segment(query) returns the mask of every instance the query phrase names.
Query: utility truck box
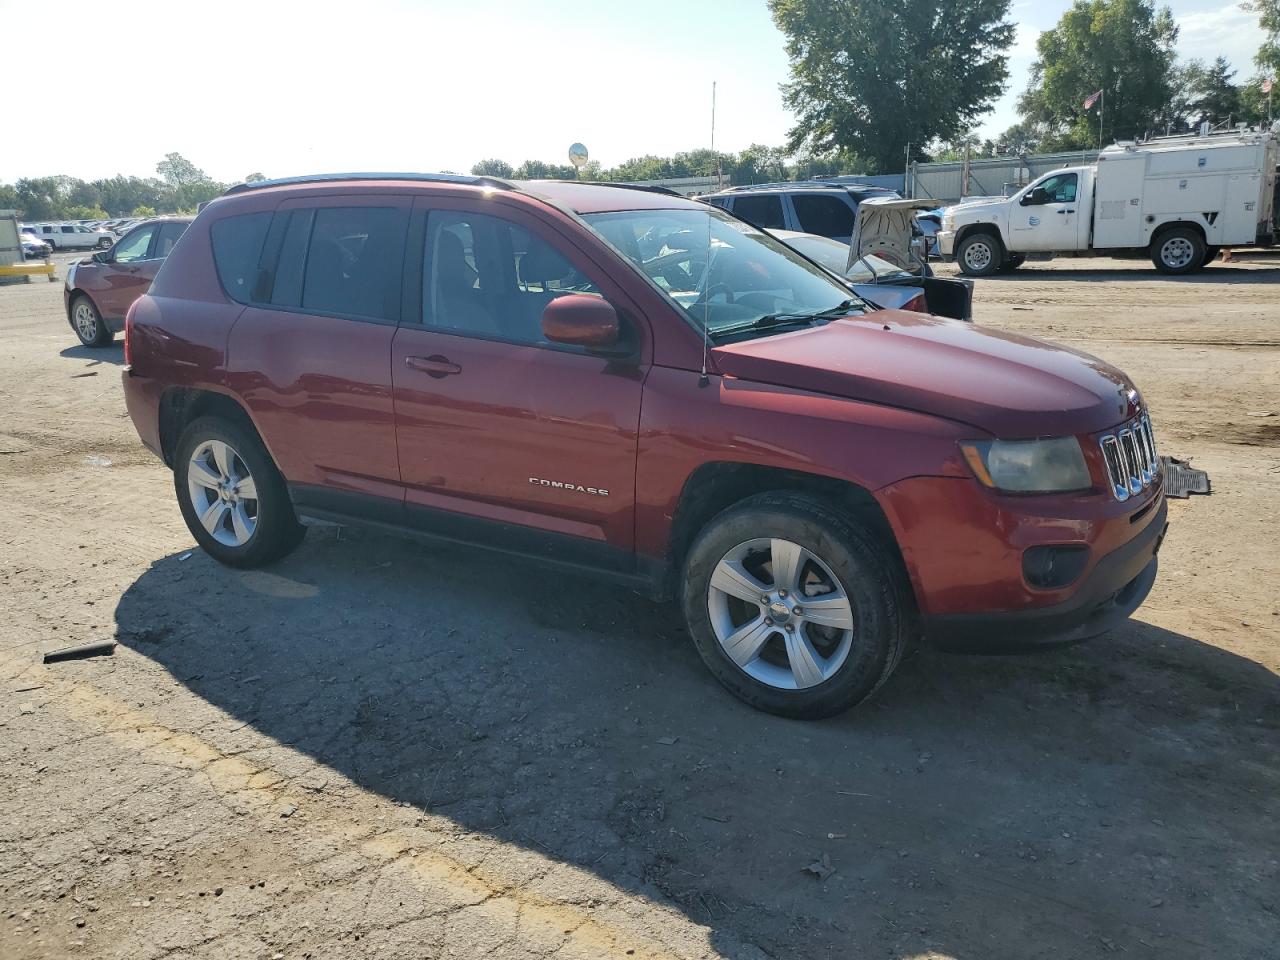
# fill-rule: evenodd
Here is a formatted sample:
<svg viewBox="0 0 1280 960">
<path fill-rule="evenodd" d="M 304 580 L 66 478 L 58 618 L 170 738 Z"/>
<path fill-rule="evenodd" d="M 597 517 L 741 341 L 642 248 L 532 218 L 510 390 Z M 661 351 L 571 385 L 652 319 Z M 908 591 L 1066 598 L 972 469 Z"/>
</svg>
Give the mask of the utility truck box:
<svg viewBox="0 0 1280 960">
<path fill-rule="evenodd" d="M 954 256 L 964 273 L 979 276 L 1017 267 L 1029 255 L 1130 255 L 1146 251 L 1161 272 L 1177 275 L 1199 269 L 1223 246 L 1269 245 L 1275 240 L 1273 223 L 1278 155 L 1277 138 L 1270 132 L 1238 131 L 1227 134 L 1166 138 L 1138 144 L 1116 144 L 1103 151 L 1095 164 L 1061 168 L 1043 175 L 1010 198 L 952 208 L 944 213 L 939 242 L 943 256 Z"/>
</svg>

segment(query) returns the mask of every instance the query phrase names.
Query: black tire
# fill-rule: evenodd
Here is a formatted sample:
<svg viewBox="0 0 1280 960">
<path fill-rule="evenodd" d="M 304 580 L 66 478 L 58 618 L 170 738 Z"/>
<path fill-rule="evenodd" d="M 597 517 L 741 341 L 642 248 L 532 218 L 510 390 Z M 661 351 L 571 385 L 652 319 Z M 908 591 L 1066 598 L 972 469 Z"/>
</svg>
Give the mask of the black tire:
<svg viewBox="0 0 1280 960">
<path fill-rule="evenodd" d="M 1206 246 L 1202 266 L 1206 266 L 1217 258 L 1221 250 L 1220 246 Z"/>
<path fill-rule="evenodd" d="M 113 242 L 110 238 L 104 237 L 98 241 L 97 245 L 98 249 L 103 250 L 110 248 L 113 244 Z"/>
<path fill-rule="evenodd" d="M 87 347 L 100 348 L 108 345 L 114 341 L 114 335 L 89 297 L 79 293 L 72 300 L 70 306 L 70 323 L 80 342 Z"/>
<path fill-rule="evenodd" d="M 909 589 L 899 563 L 875 533 L 844 510 L 839 510 L 823 500 L 802 493 L 778 492 L 756 495 L 714 517 L 699 534 L 685 559 L 683 604 L 685 616 L 695 647 L 712 674 L 737 697 L 757 709 L 795 719 L 818 719 L 838 714 L 864 701 L 891 675 L 901 657 L 916 621 Z M 784 689 L 752 676 L 725 652 L 712 621 L 711 578 L 723 558 L 750 541 L 777 537 L 799 544 L 827 566 L 851 602 L 853 631 L 846 656 L 824 680 L 800 689 Z M 786 661 L 786 635 L 766 624 L 766 608 L 757 602 L 759 622 L 774 632 L 750 667 L 771 658 Z M 815 566 L 809 566 L 810 577 L 821 573 Z M 810 625 L 800 624 L 801 631 L 812 630 Z"/>
<path fill-rule="evenodd" d="M 956 260 L 962 272 L 969 276 L 983 277 L 992 275 L 1000 269 L 1004 259 L 1002 247 L 998 239 L 990 233 L 970 233 L 959 245 L 956 251 Z"/>
<path fill-rule="evenodd" d="M 1184 227 L 1176 227 L 1157 234 L 1150 244 L 1151 259 L 1157 270 L 1166 275 L 1184 275 L 1200 269 L 1205 262 L 1206 247 L 1204 239 L 1197 230 Z"/>
<path fill-rule="evenodd" d="M 192 422 L 183 432 L 176 449 L 174 460 L 174 485 L 183 518 L 199 545 L 218 561 L 231 567 L 250 568 L 271 563 L 294 550 L 305 536 L 305 528 L 298 521 L 282 477 L 255 433 L 244 425 L 217 417 L 203 417 Z M 251 536 L 241 545 L 229 545 L 215 538 L 202 523 L 189 488 L 189 474 L 193 452 L 209 441 L 221 441 L 229 446 L 249 472 L 256 488 L 257 498 L 252 500 L 255 526 Z"/>
<path fill-rule="evenodd" d="M 1001 272 L 1011 272 L 1022 266 L 1026 260 L 1025 254 L 1007 254 L 1000 268 Z"/>
</svg>

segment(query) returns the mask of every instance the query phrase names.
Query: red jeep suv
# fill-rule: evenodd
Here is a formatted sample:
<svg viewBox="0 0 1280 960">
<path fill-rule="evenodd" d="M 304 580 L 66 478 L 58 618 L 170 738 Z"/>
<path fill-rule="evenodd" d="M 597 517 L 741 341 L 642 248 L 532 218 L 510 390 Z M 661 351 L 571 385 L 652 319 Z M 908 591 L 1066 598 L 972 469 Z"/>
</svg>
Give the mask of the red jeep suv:
<svg viewBox="0 0 1280 960">
<path fill-rule="evenodd" d="M 727 211 L 661 191 L 571 182 L 517 182 L 449 175 L 354 174 L 261 182 L 233 188 L 198 215 L 126 319 L 124 382 L 128 408 L 143 442 L 172 467 L 179 506 L 195 538 L 214 558 L 237 567 L 264 564 L 292 550 L 303 537 L 302 518 L 365 523 L 521 556 L 541 564 L 604 575 L 681 605 L 695 646 L 715 677 L 748 704 L 784 715 L 813 719 L 859 703 L 888 678 L 913 636 L 976 650 L 1074 641 L 1102 633 L 1130 616 L 1152 588 L 1167 512 L 1151 426 L 1138 392 L 1117 368 L 1064 347 L 923 314 L 872 310 L 837 277 Z"/>
</svg>

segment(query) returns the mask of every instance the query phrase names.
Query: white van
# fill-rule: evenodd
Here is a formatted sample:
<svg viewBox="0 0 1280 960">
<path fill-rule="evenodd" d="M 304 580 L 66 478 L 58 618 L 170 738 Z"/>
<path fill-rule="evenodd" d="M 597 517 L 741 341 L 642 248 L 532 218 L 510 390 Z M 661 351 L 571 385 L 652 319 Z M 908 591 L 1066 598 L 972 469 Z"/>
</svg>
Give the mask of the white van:
<svg viewBox="0 0 1280 960">
<path fill-rule="evenodd" d="M 1279 146 L 1272 132 L 1236 131 L 1226 134 L 1162 138 L 1150 142 L 1112 145 L 1102 152 L 1095 164 L 1060 168 L 1045 174 L 1009 198 L 953 207 L 944 212 L 938 239 L 942 255 L 955 258 L 964 274 L 982 276 L 1018 266 L 1028 254 L 1119 255 L 1145 251 L 1163 274 L 1184 274 L 1200 269 L 1223 246 L 1269 245 L 1275 239 L 1273 222 Z"/>
</svg>

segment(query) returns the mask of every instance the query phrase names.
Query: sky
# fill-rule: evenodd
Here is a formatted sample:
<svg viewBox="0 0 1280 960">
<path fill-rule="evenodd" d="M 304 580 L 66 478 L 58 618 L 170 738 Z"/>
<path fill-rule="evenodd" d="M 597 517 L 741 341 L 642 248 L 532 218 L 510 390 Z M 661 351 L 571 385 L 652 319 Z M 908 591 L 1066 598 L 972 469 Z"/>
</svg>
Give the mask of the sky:
<svg viewBox="0 0 1280 960">
<path fill-rule="evenodd" d="M 581 141 L 605 168 L 643 154 L 665 155 L 711 145 L 711 83 L 717 83 L 715 147 L 733 152 L 753 143 L 782 145 L 792 121 L 778 90 L 789 74 L 782 36 L 772 22 L 764 0 L 604 0 L 383 0 L 287 2 L 283 0 L 62 0 L 55 10 L 33 0 L 0 0 L 0 32 L 23 41 L 12 79 L 40 79 L 22 95 L 26 110 L 9 109 L 0 125 L 0 182 L 55 173 L 91 179 L 118 174 L 149 176 L 166 153 L 178 151 L 218 181 L 235 182 L 256 171 L 271 176 L 356 170 L 466 171 L 480 158 L 566 162 L 569 144 Z M 1255 16 L 1223 0 L 1166 0 L 1182 28 L 1178 52 L 1185 57 L 1227 56 L 1245 78 L 1262 35 Z M 1019 28 L 1010 61 L 1011 83 L 980 132 L 992 137 L 1017 120 L 1014 101 L 1025 85 L 1039 32 L 1055 24 L 1070 0 L 1015 0 L 1011 13 Z M 47 37 L 57 45 L 43 53 L 37 38 Z"/>
</svg>

